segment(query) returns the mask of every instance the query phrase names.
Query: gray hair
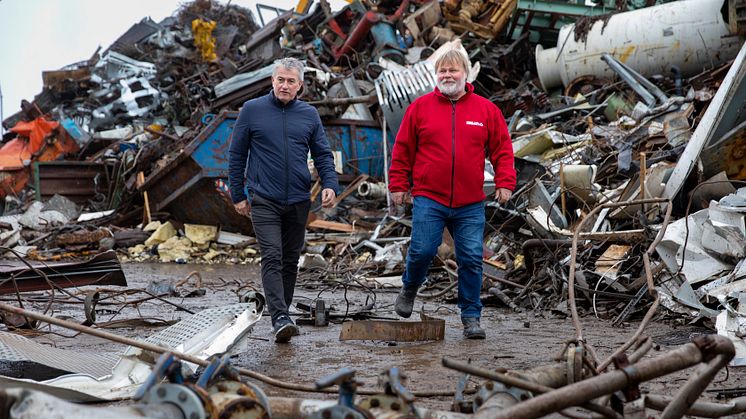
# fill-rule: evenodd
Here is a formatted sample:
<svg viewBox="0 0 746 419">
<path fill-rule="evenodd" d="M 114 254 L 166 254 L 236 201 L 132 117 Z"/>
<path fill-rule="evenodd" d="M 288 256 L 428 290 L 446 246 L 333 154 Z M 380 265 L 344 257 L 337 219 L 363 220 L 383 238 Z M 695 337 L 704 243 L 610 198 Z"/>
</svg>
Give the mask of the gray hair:
<svg viewBox="0 0 746 419">
<path fill-rule="evenodd" d="M 304 79 L 304 74 L 305 64 L 301 61 L 295 58 L 287 57 L 279 59 L 274 62 L 273 77 L 276 76 L 277 71 L 279 67 L 282 67 L 289 70 L 296 70 L 299 75 L 299 81 L 302 83 Z"/>
<path fill-rule="evenodd" d="M 447 64 L 451 65 L 455 64 L 461 66 L 464 70 L 467 78 L 469 74 L 469 60 L 463 53 L 456 49 L 452 49 L 444 53 L 437 59 L 435 63 L 435 67 L 436 71 L 443 65 Z"/>
</svg>

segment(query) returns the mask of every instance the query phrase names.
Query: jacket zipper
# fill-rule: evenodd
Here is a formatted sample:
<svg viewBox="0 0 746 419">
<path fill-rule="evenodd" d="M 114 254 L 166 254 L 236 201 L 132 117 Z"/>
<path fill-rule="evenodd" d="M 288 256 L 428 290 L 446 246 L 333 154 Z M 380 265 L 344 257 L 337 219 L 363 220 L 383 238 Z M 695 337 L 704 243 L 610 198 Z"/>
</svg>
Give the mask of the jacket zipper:
<svg viewBox="0 0 746 419">
<path fill-rule="evenodd" d="M 453 101 L 451 101 L 452 107 L 452 163 L 450 193 L 449 207 L 452 208 L 453 206 L 454 185 L 455 181 L 455 144 L 456 136 L 455 138 L 456 120 L 456 114 L 455 116 L 456 108 L 456 103 Z"/>
<path fill-rule="evenodd" d="M 286 119 L 285 108 L 283 105 L 282 109 L 283 125 L 283 133 L 285 149 L 284 151 L 285 163 L 285 205 L 288 205 L 289 199 L 288 195 L 289 193 L 289 178 L 288 155 L 288 142 L 286 124 Z"/>
</svg>

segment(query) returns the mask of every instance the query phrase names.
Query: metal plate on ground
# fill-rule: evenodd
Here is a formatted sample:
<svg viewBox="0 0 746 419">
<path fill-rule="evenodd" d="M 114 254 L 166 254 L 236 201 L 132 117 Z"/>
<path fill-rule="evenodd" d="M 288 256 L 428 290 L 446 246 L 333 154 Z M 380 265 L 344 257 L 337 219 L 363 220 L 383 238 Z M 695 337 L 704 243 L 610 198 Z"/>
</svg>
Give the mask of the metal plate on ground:
<svg viewBox="0 0 746 419">
<path fill-rule="evenodd" d="M 379 320 L 351 321 L 343 323 L 339 338 L 341 341 L 352 340 L 371 340 L 405 342 L 439 340 L 444 340 L 445 320 L 433 318 L 422 315 L 423 319 L 420 321 L 397 321 Z"/>
</svg>

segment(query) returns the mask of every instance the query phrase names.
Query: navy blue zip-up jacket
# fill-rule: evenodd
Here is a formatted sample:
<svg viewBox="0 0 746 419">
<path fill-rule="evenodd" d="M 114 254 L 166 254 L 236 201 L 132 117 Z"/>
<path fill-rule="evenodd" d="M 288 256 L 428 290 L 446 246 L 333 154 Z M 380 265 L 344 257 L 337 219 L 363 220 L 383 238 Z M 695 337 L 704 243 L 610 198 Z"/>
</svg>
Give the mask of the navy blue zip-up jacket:
<svg viewBox="0 0 746 419">
<path fill-rule="evenodd" d="M 295 99 L 285 104 L 276 99 L 271 90 L 267 95 L 247 101 L 243 105 L 232 133 L 229 154 L 229 179 L 232 201 L 238 203 L 247 199 L 244 189 L 244 179 L 248 180 L 248 190 L 278 204 L 291 205 L 310 199 L 311 177 L 307 163 L 309 149 L 315 166 L 321 178 L 323 187 L 338 191 L 338 182 L 332 153 L 317 110 L 305 102 Z"/>
</svg>

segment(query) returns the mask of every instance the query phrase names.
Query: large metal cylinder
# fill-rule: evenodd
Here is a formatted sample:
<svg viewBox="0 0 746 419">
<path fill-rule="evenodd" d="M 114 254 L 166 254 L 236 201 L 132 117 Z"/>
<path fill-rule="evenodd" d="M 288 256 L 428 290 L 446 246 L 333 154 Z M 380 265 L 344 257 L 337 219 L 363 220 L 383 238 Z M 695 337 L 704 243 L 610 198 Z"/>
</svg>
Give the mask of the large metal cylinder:
<svg viewBox="0 0 746 419">
<path fill-rule="evenodd" d="M 588 32 L 585 40 L 575 40 L 575 24 L 567 25 L 560 28 L 557 48 L 544 49 L 538 44 L 535 53 L 538 76 L 543 87 L 547 90 L 561 84 L 565 86 L 579 76 L 588 75 L 613 79 L 614 73 L 600 57 L 604 53 L 611 54 L 643 75 L 668 74 L 672 65 L 676 65 L 685 77 L 697 74 L 703 70 L 726 62 L 737 55 L 745 38 L 731 34 L 721 12 L 724 0 L 684 0 L 613 15 L 606 24 L 601 20 L 595 22 Z"/>
</svg>

